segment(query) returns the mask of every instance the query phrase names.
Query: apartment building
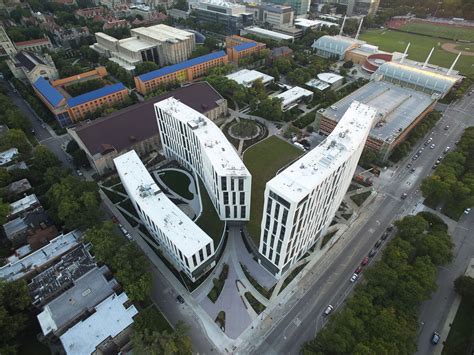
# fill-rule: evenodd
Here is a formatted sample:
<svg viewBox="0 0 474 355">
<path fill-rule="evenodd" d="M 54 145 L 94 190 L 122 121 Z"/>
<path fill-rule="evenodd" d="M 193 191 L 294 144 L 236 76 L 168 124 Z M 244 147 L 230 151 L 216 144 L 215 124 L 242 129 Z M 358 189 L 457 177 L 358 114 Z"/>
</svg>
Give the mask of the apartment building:
<svg viewBox="0 0 474 355">
<path fill-rule="evenodd" d="M 116 169 L 124 187 L 137 212 L 147 229 L 177 269 L 183 271 L 190 279 L 194 281 L 204 274 L 215 265 L 214 256 L 215 251 L 213 240 L 202 230 L 167 197 L 157 185 L 141 161 L 135 151 L 130 151 L 114 159 Z"/>
<path fill-rule="evenodd" d="M 238 64 L 240 59 L 247 57 L 253 54 L 259 54 L 262 50 L 266 48 L 265 44 L 236 35 L 226 37 L 226 47 L 228 58 L 231 61 Z"/>
<path fill-rule="evenodd" d="M 298 16 L 306 15 L 309 11 L 310 6 L 311 2 L 310 0 L 267 0 L 268 3 L 280 5 L 290 6 L 293 10 L 295 15 Z"/>
<path fill-rule="evenodd" d="M 135 28 L 131 30 L 131 37 L 120 40 L 101 32 L 95 33 L 97 43 L 89 46 L 102 55 L 107 57 L 112 61 L 129 71 L 133 71 L 137 64 L 147 61 L 153 62 L 161 66 L 179 63 L 187 60 L 195 48 L 195 37 L 194 33 L 162 24 L 152 26 Z"/>
<path fill-rule="evenodd" d="M 339 123 L 330 135 L 318 146 L 289 166 L 266 184 L 259 250 L 261 255 L 260 262 L 273 274 L 279 278 L 288 270 L 314 245 L 319 251 L 324 234 L 330 225 L 349 186 L 376 114 L 376 110 L 358 102 L 353 102 Z"/>
<path fill-rule="evenodd" d="M 201 1 L 189 4 L 196 13 L 199 22 L 223 26 L 226 32 L 230 34 L 238 34 L 241 29 L 252 24 L 254 19 L 253 14 L 247 11 L 245 5 L 235 3 L 226 1 L 210 0 L 206 1 Z"/>
<path fill-rule="evenodd" d="M 161 85 L 166 85 L 167 83 L 191 81 L 206 74 L 210 68 L 226 64 L 228 63 L 228 55 L 223 51 L 218 51 L 206 55 L 191 59 L 181 63 L 161 68 L 135 77 L 134 79 L 137 91 L 144 95 L 156 89 Z"/>
<path fill-rule="evenodd" d="M 251 188 L 251 175 L 238 155 L 235 149 L 228 141 L 218 126 L 203 115 L 173 98 L 170 98 L 155 104 L 156 115 L 165 156 L 169 159 L 174 159 L 187 168 L 193 170 L 202 180 L 221 220 L 232 221 L 249 221 Z"/>
<path fill-rule="evenodd" d="M 37 39 L 19 42 L 15 42 L 14 44 L 18 51 L 30 51 L 38 53 L 42 53 L 45 50 L 49 50 L 53 49 L 53 45 L 49 38 L 48 37 L 44 37 L 44 38 Z"/>
</svg>

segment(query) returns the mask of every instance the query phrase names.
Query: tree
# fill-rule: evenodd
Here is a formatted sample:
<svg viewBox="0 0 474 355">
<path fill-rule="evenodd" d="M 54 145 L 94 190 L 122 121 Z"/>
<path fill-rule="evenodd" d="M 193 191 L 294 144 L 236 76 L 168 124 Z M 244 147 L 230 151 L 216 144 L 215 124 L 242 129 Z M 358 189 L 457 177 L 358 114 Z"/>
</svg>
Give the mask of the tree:
<svg viewBox="0 0 474 355">
<path fill-rule="evenodd" d="M 135 71 L 135 75 L 139 75 L 153 71 L 159 69 L 159 67 L 156 63 L 147 61 L 145 62 L 143 62 L 136 65 Z"/>
<path fill-rule="evenodd" d="M 1 199 L 0 202 L 0 225 L 2 225 L 6 223 L 7 221 L 7 216 L 9 213 L 9 204 L 1 202 L 3 201 Z"/>
<path fill-rule="evenodd" d="M 0 187 L 3 187 L 7 185 L 11 182 L 12 182 L 12 177 L 9 171 L 5 168 L 0 168 Z"/>
<path fill-rule="evenodd" d="M 285 74 L 289 72 L 292 68 L 292 65 L 291 60 L 285 57 L 278 57 L 273 63 L 273 67 L 277 69 L 279 73 Z"/>
<path fill-rule="evenodd" d="M 20 154 L 30 154 L 32 147 L 25 134 L 22 130 L 18 129 L 10 129 L 5 135 L 2 139 L 2 141 L 0 144 L 1 149 L 17 148 Z"/>
<path fill-rule="evenodd" d="M 61 166 L 61 163 L 54 153 L 47 148 L 47 147 L 43 145 L 39 145 L 34 148 L 33 154 L 33 168 L 36 172 L 41 173 L 45 172 L 49 168 Z"/>
<path fill-rule="evenodd" d="M 469 300 L 473 303 L 474 297 L 474 278 L 464 275 L 460 275 L 454 282 L 454 287 L 457 293 L 461 295 L 464 299 Z"/>
<path fill-rule="evenodd" d="M 134 347 L 134 351 L 140 354 L 161 355 L 187 355 L 192 353 L 192 345 L 189 336 L 187 336 L 188 328 L 180 321 L 173 332 L 162 331 L 162 332 L 145 329 L 139 331 L 135 331 L 132 337 L 132 342 Z"/>
</svg>

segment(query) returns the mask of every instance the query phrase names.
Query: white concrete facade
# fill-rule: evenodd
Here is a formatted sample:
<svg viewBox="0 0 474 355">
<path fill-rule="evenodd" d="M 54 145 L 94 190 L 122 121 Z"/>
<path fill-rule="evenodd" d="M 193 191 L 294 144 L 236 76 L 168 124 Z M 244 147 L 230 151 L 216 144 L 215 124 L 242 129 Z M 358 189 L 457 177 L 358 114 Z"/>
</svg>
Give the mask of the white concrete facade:
<svg viewBox="0 0 474 355">
<path fill-rule="evenodd" d="M 213 258 L 215 252 L 213 240 L 188 217 L 162 192 L 149 173 L 134 150 L 132 150 L 114 159 L 117 172 L 127 193 L 139 216 L 150 233 L 159 244 L 177 269 L 183 271 L 193 281 L 206 272 L 216 264 Z"/>
<path fill-rule="evenodd" d="M 252 86 L 257 80 L 261 80 L 264 86 L 269 84 L 269 83 L 274 81 L 274 77 L 268 75 L 255 70 L 243 69 L 236 72 L 230 74 L 225 77 L 236 82 L 239 84 L 243 85 L 248 88 L 252 87 Z"/>
<path fill-rule="evenodd" d="M 228 141 L 220 129 L 213 122 L 203 115 L 173 98 L 170 98 L 155 104 L 155 109 L 162 143 L 165 155 L 169 159 L 174 159 L 187 168 L 193 170 L 202 180 L 221 220 L 232 221 L 249 221 L 251 190 L 251 175 L 238 155 L 235 149 Z"/>
<path fill-rule="evenodd" d="M 291 165 L 267 183 L 265 191 L 264 213 L 262 219 L 259 252 L 265 258 L 262 262 L 278 279 L 307 252 L 314 244 L 319 249 L 324 235 L 334 217 L 350 184 L 358 162 L 376 115 L 376 110 L 369 106 L 354 101 L 332 133 L 317 147 Z"/>
</svg>

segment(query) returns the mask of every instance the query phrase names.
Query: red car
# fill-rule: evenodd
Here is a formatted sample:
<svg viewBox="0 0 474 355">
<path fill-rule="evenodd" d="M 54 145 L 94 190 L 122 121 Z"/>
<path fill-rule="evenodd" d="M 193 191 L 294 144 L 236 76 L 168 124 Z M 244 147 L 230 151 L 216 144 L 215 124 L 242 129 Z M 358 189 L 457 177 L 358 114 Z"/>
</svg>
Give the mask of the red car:
<svg viewBox="0 0 474 355">
<path fill-rule="evenodd" d="M 356 270 L 353 272 L 356 274 L 360 274 L 362 271 L 362 266 L 358 266 Z"/>
<path fill-rule="evenodd" d="M 366 257 L 362 260 L 361 265 L 363 266 L 367 265 L 369 261 L 369 257 Z"/>
</svg>

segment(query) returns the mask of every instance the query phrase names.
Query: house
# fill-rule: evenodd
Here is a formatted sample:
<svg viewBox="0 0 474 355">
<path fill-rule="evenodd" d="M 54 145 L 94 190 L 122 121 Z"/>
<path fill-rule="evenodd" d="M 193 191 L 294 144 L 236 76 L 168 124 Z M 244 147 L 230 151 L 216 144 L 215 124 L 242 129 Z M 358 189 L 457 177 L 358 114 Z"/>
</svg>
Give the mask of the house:
<svg viewBox="0 0 474 355">
<path fill-rule="evenodd" d="M 27 178 L 24 179 L 18 180 L 14 182 L 13 182 L 6 187 L 6 194 L 10 196 L 14 196 L 28 191 L 31 190 L 32 187 Z"/>
<path fill-rule="evenodd" d="M 42 55 L 33 53 L 34 52 L 20 51 L 13 57 L 6 61 L 8 66 L 14 77 L 20 80 L 26 80 L 31 84 L 35 82 L 40 76 L 48 80 L 49 79 L 54 80 L 59 77 L 58 71 L 51 57 L 47 54 Z"/>
<path fill-rule="evenodd" d="M 11 148 L 5 151 L 1 152 L 0 153 L 0 167 L 5 167 L 12 162 L 19 153 L 17 148 Z"/>
<path fill-rule="evenodd" d="M 39 201 L 35 194 L 30 194 L 21 199 L 14 202 L 9 205 L 10 214 L 6 217 L 10 220 L 23 215 L 32 210 L 36 208 L 41 206 Z"/>
</svg>

